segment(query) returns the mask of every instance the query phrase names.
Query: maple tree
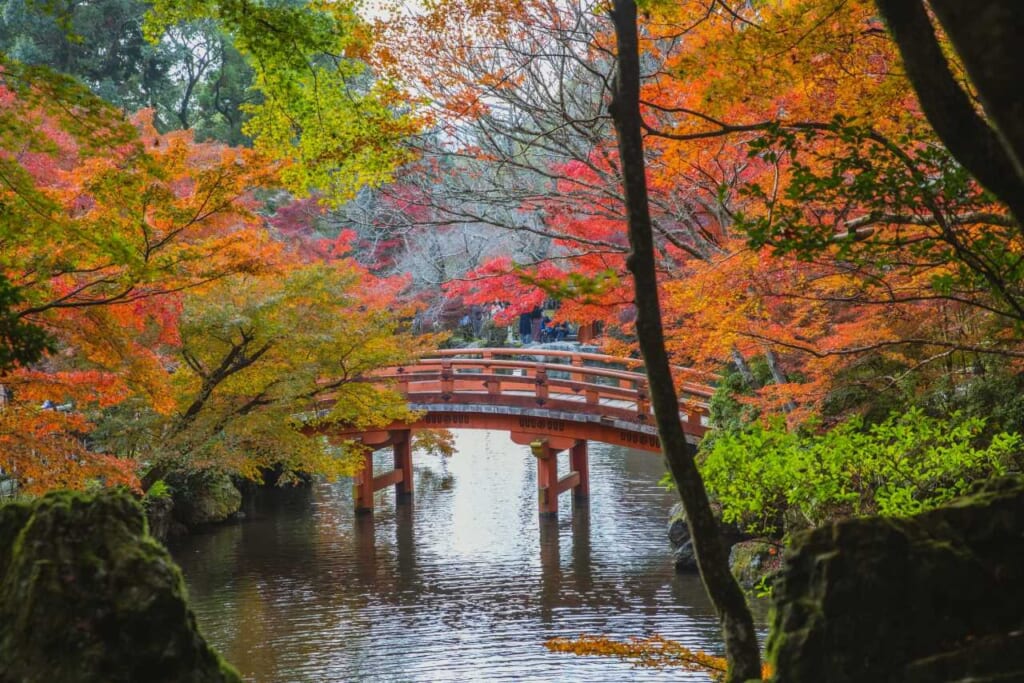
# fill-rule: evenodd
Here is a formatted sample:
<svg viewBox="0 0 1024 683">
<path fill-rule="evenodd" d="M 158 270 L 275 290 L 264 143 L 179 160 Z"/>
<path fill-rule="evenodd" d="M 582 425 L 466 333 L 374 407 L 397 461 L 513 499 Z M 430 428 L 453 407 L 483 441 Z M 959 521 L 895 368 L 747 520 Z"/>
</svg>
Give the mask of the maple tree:
<svg viewBox="0 0 1024 683">
<path fill-rule="evenodd" d="M 131 466 L 87 448 L 88 406 L 106 407 L 137 393 L 147 396 L 156 410 L 165 412 L 172 408 L 160 346 L 173 342 L 175 307 L 170 301 L 174 294 L 233 273 L 260 271 L 271 243 L 257 231 L 258 221 L 244 201 L 250 186 L 270 182 L 274 170 L 252 153 L 193 145 L 188 134 L 158 136 L 144 117 L 133 124 L 71 82 L 12 63 L 4 63 L 1 114 L 4 213 L 0 231 L 5 247 L 0 265 L 14 295 L 7 298 L 6 320 L 56 352 L 35 368 L 38 354 L 18 354 L 19 366 L 4 377 L 5 391 L 10 397 L 4 410 L 4 440 L 17 445 L 5 450 L 3 470 L 16 475 L 30 493 L 58 484 L 80 486 L 106 471 L 114 481 L 130 481 Z M 68 406 L 63 411 L 42 409 L 38 406 Z"/>
<path fill-rule="evenodd" d="M 742 15 L 758 29 L 747 31 L 736 17 L 710 17 L 705 23 L 715 40 L 692 42 L 691 54 L 682 53 L 680 71 L 708 61 L 730 66 L 707 81 L 694 80 L 676 107 L 689 115 L 650 128 L 653 142 L 683 154 L 707 139 L 734 139 L 747 165 L 744 180 L 733 189 L 729 249 L 712 256 L 709 264 L 694 262 L 673 288 L 680 318 L 697 312 L 698 329 L 716 330 L 703 348 L 707 358 L 725 359 L 735 348 L 751 355 L 773 349 L 803 380 L 768 389 L 771 405 L 795 402 L 817 411 L 837 392 L 836 381 L 871 356 L 903 366 L 900 376 L 941 366 L 947 374 L 975 363 L 979 354 L 1015 354 L 1015 340 L 1000 329 L 999 316 L 1014 316 L 1016 231 L 1006 214 L 936 142 L 898 71 L 899 59 L 869 3 L 795 3 L 780 7 L 778 12 Z M 787 54 L 789 58 L 767 65 L 753 58 L 764 53 Z M 770 244 L 772 251 L 746 251 L 748 237 L 756 247 Z M 750 283 L 744 292 L 728 286 L 729 281 Z M 723 93 L 743 93 L 742 106 Z"/>
<path fill-rule="evenodd" d="M 421 13 L 398 7 L 374 26 L 379 38 L 371 57 L 373 65 L 422 100 L 422 117 L 434 128 L 409 142 L 421 160 L 402 175 L 406 187 L 418 178 L 415 193 L 405 192 L 409 223 L 449 234 L 453 245 L 465 236 L 488 235 L 503 229 L 512 241 L 504 250 L 481 254 L 484 263 L 468 262 L 449 273 L 448 297 L 483 306 L 496 300 L 514 303 L 507 316 L 530 310 L 546 297 L 541 288 L 521 282 L 515 275 L 541 269 L 548 280 L 562 280 L 577 258 L 609 259 L 619 265 L 626 248 L 622 235 L 597 230 L 601 217 L 614 226 L 615 200 L 622 195 L 617 183 L 610 123 L 602 98 L 613 66 L 610 50 L 591 45 L 591 37 L 605 19 L 587 5 L 540 1 L 500 7 L 484 3 L 442 2 Z M 442 75 L 434 66 L 439 59 L 447 65 Z M 593 220 L 585 232 L 577 229 L 588 218 Z"/>
<path fill-rule="evenodd" d="M 346 460 L 332 457 L 319 438 L 307 437 L 293 415 L 310 410 L 315 399 L 330 391 L 338 395 L 330 419 L 385 420 L 403 412 L 396 396 L 352 381 L 372 367 L 406 357 L 419 346 L 397 331 L 396 285 L 374 280 L 343 255 L 343 237 L 317 250 L 319 264 L 299 264 L 301 242 L 281 243 L 266 228 L 249 189 L 277 184 L 277 168 L 254 151 L 193 142 L 190 132 L 158 134 L 145 114 L 131 124 L 69 81 L 39 81 L 30 69 L 10 64 L 1 109 L 5 134 L 3 164 L 3 275 L 10 284 L 5 290 L 7 355 L 16 366 L 4 378 L 3 439 L 7 445 L 0 466 L 30 494 L 55 486 L 81 487 L 92 481 L 133 483 L 138 462 L 215 467 L 248 476 L 287 458 L 286 470 L 339 473 Z M 68 94 L 82 99 L 77 109 Z M 55 353 L 40 361 L 46 348 Z"/>
<path fill-rule="evenodd" d="M 255 66 L 260 101 L 249 110 L 257 151 L 196 144 L 189 132 L 160 135 L 145 114 L 133 124 L 69 79 L 4 58 L 3 125 L 4 221 L 5 364 L 17 367 L 4 380 L 9 441 L 31 415 L 51 428 L 20 434 L 26 445 L 0 465 L 30 492 L 56 484 L 81 486 L 93 480 L 132 481 L 134 465 L 100 453 L 105 448 L 157 467 L 216 467 L 248 477 L 287 458 L 284 470 L 339 473 L 346 462 L 295 418 L 328 392 L 337 399 L 329 419 L 385 421 L 403 412 L 396 395 L 354 381 L 370 367 L 405 357 L 419 346 L 397 330 L 395 286 L 373 278 L 348 258 L 345 233 L 329 241 L 310 234 L 290 234 L 286 217 L 265 226 L 250 190 L 286 183 L 301 191 L 318 190 L 322 199 L 335 202 L 367 183 L 380 182 L 404 155 L 390 142 L 412 131 L 415 122 L 394 112 L 386 82 L 373 83 L 358 56 L 367 40 L 361 19 L 348 4 L 310 7 L 305 3 L 210 2 L 154 5 L 145 26 L 149 37 L 198 45 L 196 35 L 181 33 L 218 22 Z M 187 126 L 188 96 L 204 76 L 205 63 L 187 61 L 185 91 L 177 117 Z M 85 13 L 52 18 L 85 27 Z M 77 464 L 76 476 L 61 474 L 57 461 Z M 49 451 L 39 450 L 47 433 L 53 443 Z M 313 257 L 314 265 L 300 264 L 302 256 Z M 102 465 L 117 466 L 104 477 Z"/>
<path fill-rule="evenodd" d="M 767 406 L 803 408 L 794 418 L 819 409 L 837 391 L 830 381 L 876 349 L 904 356 L 907 372 L 936 366 L 949 357 L 968 367 L 986 329 L 970 311 L 952 317 L 974 319 L 963 326 L 893 326 L 887 321 L 913 316 L 935 323 L 966 294 L 988 307 L 992 282 L 1015 283 L 1014 260 L 1008 256 L 994 279 L 984 263 L 965 279 L 963 246 L 976 256 L 1014 252 L 1011 223 L 935 144 L 898 69 L 898 56 L 869 2 L 792 3 L 773 8 L 714 12 L 702 3 L 648 3 L 642 43 L 646 58 L 659 65 L 642 89 L 653 212 L 670 320 L 693 322 L 693 333 L 670 343 L 677 362 L 708 367 L 765 355 L 777 372 L 763 394 Z M 545 289 L 563 298 L 562 316 L 628 327 L 631 316 L 617 209 L 622 197 L 612 188 L 618 168 L 599 94 L 607 91 L 607 38 L 600 30 L 599 10 L 538 2 L 514 11 L 486 12 L 486 5 L 443 4 L 420 21 L 434 31 L 423 52 L 446 55 L 458 67 L 441 79 L 424 76 L 426 57 L 389 52 L 404 71 L 418 76 L 444 109 L 446 154 L 472 159 L 476 168 L 497 167 L 510 193 L 468 183 L 443 210 L 448 221 L 486 221 L 546 236 L 551 243 L 533 265 L 504 254 L 449 287 L 450 296 L 481 304 L 513 291 L 517 302 L 537 301 Z M 799 235 L 804 246 L 848 234 L 835 251 L 807 264 L 807 250 L 748 251 L 748 237 L 777 248 L 785 235 Z M 752 284 L 739 307 L 728 307 L 738 294 L 695 301 L 690 292 L 707 292 L 739 275 Z M 793 335 L 809 317 L 817 321 L 818 336 Z M 473 27 L 445 25 L 449 13 L 469 18 Z M 932 216 L 920 216 L 917 208 L 942 197 Z M 589 74 L 596 97 L 578 97 Z M 932 233 L 930 252 L 920 249 L 922 230 Z M 543 82 L 544 73 L 558 73 L 557 87 Z M 764 53 L 786 56 L 765 64 Z M 787 379 L 794 371 L 803 376 L 799 384 Z M 595 66 L 581 74 L 588 58 Z M 956 228 L 949 239 L 943 225 Z"/>
<path fill-rule="evenodd" d="M 395 287 L 370 276 L 347 258 L 317 264 L 282 266 L 271 278 L 245 275 L 225 280 L 186 298 L 180 328 L 182 365 L 173 377 L 179 407 L 151 461 L 158 464 L 163 457 L 176 468 L 221 470 L 258 480 L 264 470 L 279 468 L 287 478 L 296 472 L 317 473 L 333 477 L 352 472 L 352 461 L 312 428 L 323 422 L 339 422 L 360 427 L 378 427 L 410 416 L 403 397 L 358 380 L 377 368 L 407 361 L 413 355 L 437 344 L 431 336 L 413 338 L 399 329 L 400 308 L 394 300 Z M 349 444 L 347 454 L 361 453 L 356 444 Z M 317 410 L 327 401 L 331 404 L 327 413 Z"/>
</svg>

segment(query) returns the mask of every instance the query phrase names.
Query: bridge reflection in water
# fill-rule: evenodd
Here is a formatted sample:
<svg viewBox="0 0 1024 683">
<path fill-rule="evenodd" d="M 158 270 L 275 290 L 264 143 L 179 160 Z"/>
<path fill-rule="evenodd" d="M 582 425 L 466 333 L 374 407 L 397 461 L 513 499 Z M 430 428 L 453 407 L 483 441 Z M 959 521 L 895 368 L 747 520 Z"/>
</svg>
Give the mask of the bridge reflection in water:
<svg viewBox="0 0 1024 683">
<path fill-rule="evenodd" d="M 594 581 L 591 553 L 591 526 L 589 505 L 575 506 L 572 518 L 569 551 L 570 561 L 566 568 L 562 565 L 563 550 L 560 543 L 561 525 L 556 515 L 543 516 L 539 523 L 539 560 L 541 619 L 547 623 L 554 620 L 553 609 L 564 604 L 563 583 L 566 572 L 571 572 L 574 592 L 585 595 L 591 595 Z M 361 585 L 370 586 L 380 581 L 380 572 L 389 572 L 397 590 L 403 591 L 414 587 L 418 576 L 414 539 L 415 507 L 410 501 L 395 505 L 393 523 L 396 538 L 389 545 L 394 555 L 391 563 L 385 568 L 378 567 L 377 528 L 373 515 L 360 513 L 354 516 L 353 533 L 355 544 L 355 573 Z"/>
<path fill-rule="evenodd" d="M 721 636 L 717 620 L 697 576 L 675 575 L 664 531 L 668 511 L 678 497 L 655 484 L 664 470 L 659 456 L 598 443 L 590 443 L 591 497 L 588 507 L 574 509 L 568 495 L 561 496 L 559 518 L 536 519 L 536 461 L 527 448 L 513 445 L 506 433 L 454 430 L 459 454 L 449 459 L 415 455 L 415 498 L 397 506 L 391 488 L 376 494 L 374 515 L 354 515 L 351 485 L 316 483 L 311 488 L 267 490 L 248 508 L 245 522 L 178 539 L 175 547 L 202 630 L 248 681 L 325 681 L 434 683 L 586 681 L 590 683 L 704 681 L 708 678 L 671 670 L 646 670 L 606 658 L 572 657 L 547 651 L 542 644 L 549 637 L 601 633 L 620 640 L 655 632 L 699 650 L 720 651 Z M 381 452 L 377 468 L 390 467 L 390 453 Z"/>
<path fill-rule="evenodd" d="M 590 495 L 587 442 L 594 441 L 660 453 L 660 444 L 652 415 L 647 380 L 639 360 L 560 350 L 495 348 L 438 350 L 410 365 L 386 368 L 367 380 L 394 386 L 420 416 L 415 422 L 394 424 L 372 431 L 347 430 L 334 425 L 325 428 L 331 436 L 358 439 L 369 448 L 354 484 L 354 503 L 357 512 L 372 512 L 374 492 L 393 485 L 399 502 L 413 495 L 411 434 L 417 429 L 440 428 L 498 430 L 508 432 L 514 443 L 530 446 L 537 463 L 537 508 L 541 518 L 557 516 L 559 494 L 572 490 L 575 501 L 582 505 Z M 696 444 L 706 431 L 707 402 L 713 390 L 709 383 L 714 377 L 679 368 L 680 417 L 689 440 Z M 393 453 L 393 469 L 374 476 L 373 452 L 390 446 Z M 568 474 L 558 477 L 559 455 L 568 454 Z M 329 400 L 317 406 L 318 413 L 329 409 Z"/>
</svg>

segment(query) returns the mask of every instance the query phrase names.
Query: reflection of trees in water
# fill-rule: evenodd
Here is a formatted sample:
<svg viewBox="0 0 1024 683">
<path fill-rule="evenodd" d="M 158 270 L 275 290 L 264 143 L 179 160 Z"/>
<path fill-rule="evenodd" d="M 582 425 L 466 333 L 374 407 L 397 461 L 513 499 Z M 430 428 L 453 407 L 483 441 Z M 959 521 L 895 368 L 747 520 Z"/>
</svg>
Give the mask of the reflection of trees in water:
<svg viewBox="0 0 1024 683">
<path fill-rule="evenodd" d="M 516 492 L 498 506 L 492 490 L 472 488 L 478 481 L 453 465 L 460 478 L 455 480 L 445 460 L 417 459 L 414 500 L 396 506 L 392 490 L 380 492 L 373 516 L 354 516 L 350 482 L 316 486 L 302 495 L 290 490 L 264 499 L 242 524 L 220 528 L 205 536 L 188 539 L 179 552 L 203 625 L 215 642 L 248 671 L 282 672 L 297 631 L 315 625 L 308 635 L 312 642 L 345 642 L 344 657 L 361 657 L 359 648 L 374 648 L 375 638 L 440 629 L 517 629 L 525 622 L 556 629 L 567 619 L 584 618 L 589 629 L 619 632 L 625 622 L 633 629 L 656 629 L 678 638 L 669 623 L 714 642 L 716 626 L 697 578 L 672 579 L 667 543 L 663 562 L 653 544 L 664 541 L 660 508 L 669 506 L 651 485 L 661 473 L 658 457 L 613 449 L 592 451 L 593 485 L 589 507 L 576 508 L 566 493 L 559 519 L 538 525 L 535 464 L 530 456 L 502 449 L 503 433 L 486 446 L 496 450 L 503 485 Z M 465 553 L 447 543 L 454 515 L 468 510 L 454 502 L 458 498 L 492 514 L 485 544 Z"/>
<path fill-rule="evenodd" d="M 445 457 L 439 457 L 439 472 L 429 468 L 416 468 L 417 482 L 416 490 L 439 491 L 448 491 L 453 489 L 455 484 L 455 476 L 449 471 L 448 464 L 448 459 Z"/>
</svg>

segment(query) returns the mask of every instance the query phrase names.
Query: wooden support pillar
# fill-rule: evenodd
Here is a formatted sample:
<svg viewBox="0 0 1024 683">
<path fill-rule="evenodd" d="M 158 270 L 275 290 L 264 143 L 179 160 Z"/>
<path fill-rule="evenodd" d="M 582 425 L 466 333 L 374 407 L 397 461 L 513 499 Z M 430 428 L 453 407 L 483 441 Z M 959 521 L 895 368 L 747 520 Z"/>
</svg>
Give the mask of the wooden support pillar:
<svg viewBox="0 0 1024 683">
<path fill-rule="evenodd" d="M 412 493 L 411 433 L 409 429 L 368 432 L 361 433 L 360 439 L 365 449 L 362 466 L 355 476 L 353 490 L 354 507 L 357 514 L 373 513 L 374 493 L 394 484 L 396 492 L 396 501 L 407 499 Z M 394 453 L 394 469 L 374 476 L 373 469 L 373 455 L 374 451 L 391 445 Z"/>
<path fill-rule="evenodd" d="M 541 518 L 556 516 L 558 511 L 558 490 L 557 451 L 549 445 L 547 439 L 542 439 L 530 443 L 531 449 L 537 461 L 538 469 L 537 485 L 538 491 L 538 511 Z"/>
<path fill-rule="evenodd" d="M 579 482 L 573 489 L 574 502 L 578 503 L 583 503 L 587 501 L 589 497 L 589 472 L 588 449 L 588 442 L 580 439 L 570 450 L 570 470 L 574 473 L 578 474 Z"/>
<path fill-rule="evenodd" d="M 362 469 L 354 476 L 353 496 L 356 514 L 372 514 L 374 501 L 373 462 L 373 448 L 366 448 L 363 457 Z"/>
<path fill-rule="evenodd" d="M 538 512 L 541 518 L 557 515 L 558 507 L 558 496 L 565 491 L 572 490 L 575 503 L 584 503 L 589 497 L 589 470 L 587 442 L 583 440 L 571 440 L 564 437 L 538 437 L 528 442 L 538 465 L 537 485 L 538 491 Z M 570 472 L 563 477 L 558 478 L 558 453 L 564 450 L 569 450 Z M 513 441 L 522 442 L 525 435 L 513 433 Z"/>
<path fill-rule="evenodd" d="M 393 445 L 394 469 L 402 473 L 402 479 L 395 483 L 396 501 L 407 501 L 413 495 L 412 442 L 410 430 L 402 430 L 395 433 L 395 441 Z"/>
</svg>

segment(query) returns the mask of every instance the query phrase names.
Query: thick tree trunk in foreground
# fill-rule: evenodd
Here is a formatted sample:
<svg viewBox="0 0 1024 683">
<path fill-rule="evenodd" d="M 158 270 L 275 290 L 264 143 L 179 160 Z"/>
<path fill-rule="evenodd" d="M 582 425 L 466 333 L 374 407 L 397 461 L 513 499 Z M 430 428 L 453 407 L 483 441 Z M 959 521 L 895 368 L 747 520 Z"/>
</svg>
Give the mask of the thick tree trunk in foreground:
<svg viewBox="0 0 1024 683">
<path fill-rule="evenodd" d="M 943 53 L 923 0 L 875 0 L 899 48 L 907 74 L 928 120 L 948 150 L 982 185 L 1008 206 L 1018 222 L 1024 222 L 1024 91 L 1020 83 L 1024 65 L 1024 42 L 1020 38 L 1024 27 L 1024 8 L 1019 0 L 931 0 L 930 4 L 961 58 L 985 108 L 988 120 L 980 115 L 970 97 L 958 83 Z"/>
<path fill-rule="evenodd" d="M 701 576 L 722 624 L 729 670 L 728 680 L 733 683 L 761 677 L 760 656 L 752 618 L 743 593 L 729 570 L 727 553 L 720 537 L 703 482 L 695 464 L 693 449 L 687 442 L 679 417 L 678 400 L 665 347 L 657 289 L 654 245 L 649 211 L 639 103 L 640 69 L 635 3 L 631 0 L 614 0 L 612 14 L 617 39 L 618 63 L 615 90 L 610 108 L 619 142 L 631 251 L 627 264 L 634 277 L 638 341 L 648 374 L 652 404 L 666 462 L 680 495 L 686 513 Z"/>
<path fill-rule="evenodd" d="M 1024 91 L 1021 81 L 1024 71 L 1024 5 L 1018 0 L 931 0 L 930 4 L 952 42 L 978 92 L 985 109 L 1017 171 L 1018 180 L 1024 183 Z"/>
</svg>

